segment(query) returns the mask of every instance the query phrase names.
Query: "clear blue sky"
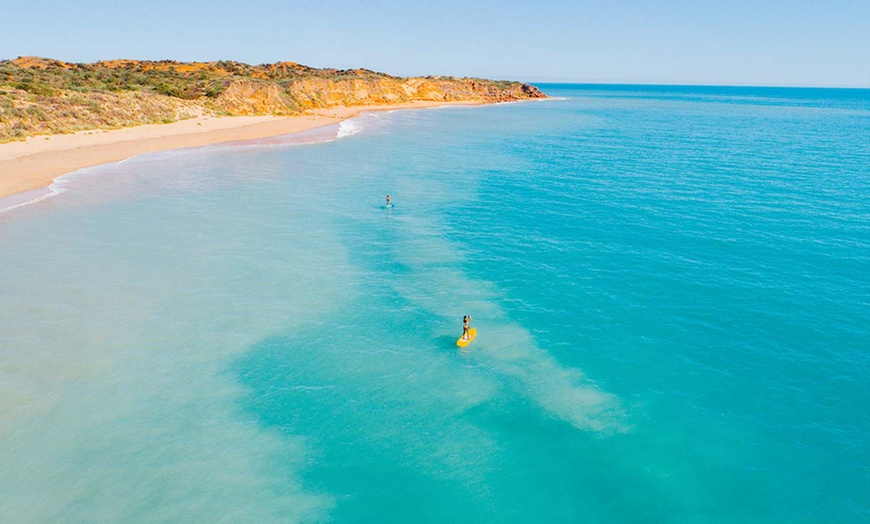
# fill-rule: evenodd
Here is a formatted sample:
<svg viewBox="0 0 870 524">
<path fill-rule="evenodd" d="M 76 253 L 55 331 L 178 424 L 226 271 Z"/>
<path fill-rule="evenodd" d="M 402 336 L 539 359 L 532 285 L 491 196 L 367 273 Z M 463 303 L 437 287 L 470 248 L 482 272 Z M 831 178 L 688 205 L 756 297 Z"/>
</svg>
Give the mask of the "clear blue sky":
<svg viewBox="0 0 870 524">
<path fill-rule="evenodd" d="M 363 2 L 328 0 L 6 0 L 0 10 L 0 59 L 33 54 L 81 63 L 112 58 L 199 60 L 231 59 L 254 64 L 287 60 L 320 67 L 366 67 L 399 75 L 440 74 L 547 81 L 719 84 L 870 86 L 870 0 L 640 0 L 633 2 L 594 0 L 415 1 L 374 0 Z"/>
</svg>

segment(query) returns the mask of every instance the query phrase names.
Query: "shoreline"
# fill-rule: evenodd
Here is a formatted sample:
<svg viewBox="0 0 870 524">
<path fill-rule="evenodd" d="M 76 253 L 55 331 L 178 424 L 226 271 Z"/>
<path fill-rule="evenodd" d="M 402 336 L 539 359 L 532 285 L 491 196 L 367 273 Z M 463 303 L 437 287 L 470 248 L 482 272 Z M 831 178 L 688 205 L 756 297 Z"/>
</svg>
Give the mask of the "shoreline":
<svg viewBox="0 0 870 524">
<path fill-rule="evenodd" d="M 0 200 L 48 188 L 57 178 L 82 169 L 120 161 L 140 155 L 155 152 L 199 147 L 228 142 L 253 140 L 293 134 L 337 123 L 357 116 L 362 113 L 408 109 L 421 109 L 444 106 L 473 106 L 482 104 L 468 101 L 452 102 L 419 101 L 400 104 L 365 106 L 340 106 L 313 111 L 302 115 L 283 117 L 270 116 L 198 117 L 168 124 L 152 124 L 112 130 L 91 130 L 65 135 L 40 135 L 28 138 L 24 141 L 0 144 Z"/>
</svg>

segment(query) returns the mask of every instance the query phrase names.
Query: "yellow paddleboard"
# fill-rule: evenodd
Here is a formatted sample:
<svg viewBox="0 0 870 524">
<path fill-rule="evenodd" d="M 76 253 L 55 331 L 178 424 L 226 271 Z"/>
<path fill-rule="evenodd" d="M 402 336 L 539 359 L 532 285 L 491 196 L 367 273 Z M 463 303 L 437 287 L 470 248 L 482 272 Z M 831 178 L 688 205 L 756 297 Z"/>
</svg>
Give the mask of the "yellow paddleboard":
<svg viewBox="0 0 870 524">
<path fill-rule="evenodd" d="M 477 331 L 476 328 L 469 328 L 468 338 L 464 339 L 460 337 L 457 341 L 456 345 L 459 347 L 464 347 L 468 345 L 472 341 L 473 341 L 476 336 Z"/>
</svg>

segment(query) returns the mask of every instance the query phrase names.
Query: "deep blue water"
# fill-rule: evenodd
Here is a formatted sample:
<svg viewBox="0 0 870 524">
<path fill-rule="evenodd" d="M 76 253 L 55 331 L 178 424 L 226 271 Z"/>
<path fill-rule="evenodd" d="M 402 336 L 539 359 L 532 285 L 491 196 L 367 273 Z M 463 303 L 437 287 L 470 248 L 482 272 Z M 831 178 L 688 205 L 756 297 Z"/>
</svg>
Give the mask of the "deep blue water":
<svg viewBox="0 0 870 524">
<path fill-rule="evenodd" d="M 66 193 L 0 214 L 0 491 L 0 522 L 383 522 L 858 523 L 870 518 L 870 90 L 725 87 L 542 85 L 551 101 L 373 114 L 287 140 L 150 155 L 72 175 L 60 183 Z M 480 333 L 466 351 L 454 347 L 467 312 Z M 387 192 L 398 206 L 380 208 Z"/>
</svg>

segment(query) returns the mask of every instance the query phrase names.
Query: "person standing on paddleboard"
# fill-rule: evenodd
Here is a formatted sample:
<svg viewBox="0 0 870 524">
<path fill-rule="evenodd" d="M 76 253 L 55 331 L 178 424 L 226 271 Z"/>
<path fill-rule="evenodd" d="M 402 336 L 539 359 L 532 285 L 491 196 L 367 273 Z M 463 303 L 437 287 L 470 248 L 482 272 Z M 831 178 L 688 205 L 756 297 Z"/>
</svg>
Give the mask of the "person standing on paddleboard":
<svg viewBox="0 0 870 524">
<path fill-rule="evenodd" d="M 463 340 L 467 340 L 469 336 L 469 324 L 472 319 L 471 315 L 464 315 L 463 320 L 464 327 L 463 328 L 463 333 L 462 338 Z"/>
<path fill-rule="evenodd" d="M 391 205 L 391 196 L 388 194 L 386 197 L 386 207 L 390 207 Z"/>
</svg>

